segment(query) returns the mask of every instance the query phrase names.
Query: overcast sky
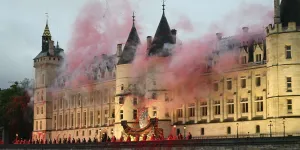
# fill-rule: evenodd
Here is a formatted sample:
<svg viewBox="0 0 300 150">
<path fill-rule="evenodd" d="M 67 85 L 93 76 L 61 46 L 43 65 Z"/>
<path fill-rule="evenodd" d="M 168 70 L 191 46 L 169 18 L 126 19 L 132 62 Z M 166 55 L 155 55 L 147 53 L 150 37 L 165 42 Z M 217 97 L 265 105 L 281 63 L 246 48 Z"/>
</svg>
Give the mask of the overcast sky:
<svg viewBox="0 0 300 150">
<path fill-rule="evenodd" d="M 67 44 L 70 38 L 73 27 L 73 24 L 80 9 L 88 0 L 1 0 L 0 3 L 0 82 L 0 88 L 5 88 L 9 87 L 11 81 L 19 81 L 25 78 L 34 78 L 33 58 L 41 51 L 41 38 L 46 20 L 45 13 L 48 12 L 50 29 L 53 39 L 60 42 L 60 46 L 67 50 Z M 166 0 L 166 15 L 171 27 L 180 19 L 180 16 L 185 15 L 190 19 L 195 28 L 195 32 L 189 34 L 192 36 L 196 36 L 207 31 L 211 22 L 221 20 L 224 15 L 229 13 L 233 10 L 237 9 L 245 4 L 254 3 L 273 7 L 273 0 Z M 145 31 L 140 37 L 143 41 L 147 35 L 154 35 L 157 26 L 162 14 L 162 0 L 130 0 L 135 12 L 137 16 L 136 20 L 140 22 L 144 27 Z M 107 10 L 113 13 L 123 13 L 111 9 Z M 189 38 L 189 35 L 185 35 L 180 38 Z"/>
</svg>

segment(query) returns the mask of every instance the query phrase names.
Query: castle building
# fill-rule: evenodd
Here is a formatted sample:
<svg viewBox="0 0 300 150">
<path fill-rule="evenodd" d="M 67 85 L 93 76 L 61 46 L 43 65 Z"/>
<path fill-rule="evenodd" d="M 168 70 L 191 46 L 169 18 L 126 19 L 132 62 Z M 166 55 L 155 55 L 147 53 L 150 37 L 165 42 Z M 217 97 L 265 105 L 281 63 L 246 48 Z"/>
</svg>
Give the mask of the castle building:
<svg viewBox="0 0 300 150">
<path fill-rule="evenodd" d="M 190 132 L 195 136 L 254 135 L 258 136 L 265 135 L 291 135 L 297 133 L 300 113 L 300 50 L 300 0 L 274 0 L 274 24 L 269 25 L 266 29 L 266 34 L 249 33 L 247 26 L 242 31 L 250 37 L 248 41 L 242 42 L 230 37 L 223 38 L 221 33 L 216 34 L 217 42 L 214 50 L 207 62 L 207 70 L 199 75 L 211 81 L 208 85 L 212 88 L 201 99 L 195 99 L 193 103 L 185 103 L 181 107 L 171 110 L 166 108 L 172 101 L 176 92 L 163 86 L 156 77 L 160 74 L 166 73 L 164 69 L 158 65 L 148 68 L 145 75 L 132 74 L 134 57 L 137 52 L 137 47 L 141 43 L 134 21 L 125 46 L 118 44 L 116 55 L 102 55 L 101 61 L 95 61 L 95 65 L 91 65 L 86 74 L 92 82 L 92 84 L 79 86 L 75 88 L 69 88 L 64 85 L 70 77 L 66 76 L 61 76 L 59 70 L 64 58 L 62 49 L 52 41 L 50 31 L 47 22 L 42 39 L 42 50 L 34 59 L 35 77 L 34 106 L 34 123 L 32 139 L 59 139 L 72 137 L 76 139 L 101 138 L 102 133 L 106 133 L 110 136 L 114 135 L 118 138 L 122 135 L 128 135 L 123 126 L 124 121 L 132 128 L 146 128 L 150 118 L 158 118 L 158 127 L 162 129 L 165 137 L 172 132 L 181 133 Z M 154 37 L 147 36 L 147 57 L 158 57 L 162 60 L 171 57 L 172 53 L 164 47 L 164 43 L 176 44 L 176 29 L 170 29 L 164 10 Z M 228 70 L 222 75 L 209 71 L 218 63 L 219 56 L 229 50 L 235 50 L 239 52 L 238 59 L 239 66 Z M 50 90 L 53 85 L 58 86 L 60 90 Z M 85 90 L 92 85 L 92 90 Z M 147 102 L 147 107 L 142 106 Z"/>
</svg>

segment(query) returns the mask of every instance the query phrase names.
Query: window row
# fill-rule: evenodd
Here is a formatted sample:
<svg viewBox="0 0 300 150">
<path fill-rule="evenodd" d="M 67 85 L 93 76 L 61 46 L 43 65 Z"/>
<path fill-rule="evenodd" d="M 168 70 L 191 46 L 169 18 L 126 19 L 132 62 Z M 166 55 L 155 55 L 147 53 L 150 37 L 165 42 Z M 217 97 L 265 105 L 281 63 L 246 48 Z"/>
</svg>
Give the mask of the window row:
<svg viewBox="0 0 300 150">
<path fill-rule="evenodd" d="M 74 128 L 75 126 L 78 127 L 86 127 L 95 125 L 99 125 L 101 124 L 101 120 L 103 117 L 103 124 L 110 125 L 108 124 L 112 124 L 115 122 L 109 122 L 109 118 L 115 118 L 115 111 L 113 108 L 111 115 L 109 115 L 109 111 L 108 110 L 104 110 L 104 114 L 101 118 L 101 111 L 95 111 L 97 112 L 90 111 L 89 115 L 89 117 L 87 112 L 79 113 L 75 116 L 75 113 L 68 114 L 62 115 L 58 115 L 58 119 L 56 115 L 54 115 L 53 120 L 54 125 L 54 129 L 59 128 L 67 128 L 69 127 Z"/>
<path fill-rule="evenodd" d="M 228 78 L 226 81 L 226 89 L 228 90 L 232 90 L 233 88 L 233 83 L 232 78 Z M 246 77 L 241 77 L 240 82 L 240 87 L 242 88 L 246 88 L 247 86 L 247 81 Z M 256 87 L 260 87 L 261 85 L 261 79 L 260 75 L 256 75 L 255 78 L 255 83 Z M 213 85 L 214 92 L 215 91 L 219 91 L 219 83 L 217 82 L 216 81 Z"/>
<path fill-rule="evenodd" d="M 40 106 L 36 106 L 36 113 L 37 115 L 42 114 L 44 114 L 44 110 L 43 106 L 38 107 Z"/>
</svg>

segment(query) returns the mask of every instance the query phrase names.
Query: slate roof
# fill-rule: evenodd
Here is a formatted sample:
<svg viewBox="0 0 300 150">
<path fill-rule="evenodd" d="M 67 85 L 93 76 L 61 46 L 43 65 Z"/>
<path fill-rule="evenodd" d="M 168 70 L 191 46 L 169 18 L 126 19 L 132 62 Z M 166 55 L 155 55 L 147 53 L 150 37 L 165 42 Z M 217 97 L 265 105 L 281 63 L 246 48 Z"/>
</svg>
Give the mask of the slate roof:
<svg viewBox="0 0 300 150">
<path fill-rule="evenodd" d="M 134 23 L 132 27 L 126 43 L 123 50 L 119 60 L 118 65 L 123 64 L 130 64 L 134 60 L 137 48 L 140 43 L 140 39 L 138 35 L 137 30 Z"/>
<path fill-rule="evenodd" d="M 152 42 L 150 47 L 149 49 L 148 56 L 155 56 L 166 57 L 171 55 L 171 53 L 168 49 L 164 48 L 164 45 L 167 43 L 171 44 L 175 44 L 175 41 L 172 35 L 169 24 L 168 23 L 167 19 L 164 12 L 162 16 L 159 24 Z"/>
<path fill-rule="evenodd" d="M 61 56 L 61 52 L 62 54 L 64 51 L 62 48 L 58 47 L 54 47 L 54 56 Z M 49 52 L 50 51 L 42 51 L 33 59 L 35 59 L 47 56 L 51 56 Z"/>
<path fill-rule="evenodd" d="M 297 26 L 300 26 L 300 0 L 282 0 L 280 7 L 280 16 L 283 27 L 286 27 L 288 24 L 288 22 L 296 22 Z"/>
</svg>

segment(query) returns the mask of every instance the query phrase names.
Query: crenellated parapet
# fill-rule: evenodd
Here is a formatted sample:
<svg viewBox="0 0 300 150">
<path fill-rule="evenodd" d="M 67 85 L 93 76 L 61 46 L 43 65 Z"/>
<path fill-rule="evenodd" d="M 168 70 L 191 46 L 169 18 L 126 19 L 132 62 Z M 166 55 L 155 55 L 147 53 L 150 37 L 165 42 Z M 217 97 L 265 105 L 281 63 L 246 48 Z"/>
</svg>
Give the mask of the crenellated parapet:
<svg viewBox="0 0 300 150">
<path fill-rule="evenodd" d="M 266 29 L 267 36 L 273 34 L 283 33 L 294 32 L 300 32 L 300 26 L 298 26 L 297 27 L 296 22 L 290 22 L 289 21 L 288 26 L 285 27 L 281 24 L 283 23 L 277 24 L 269 24 L 268 28 L 267 26 Z"/>
</svg>

